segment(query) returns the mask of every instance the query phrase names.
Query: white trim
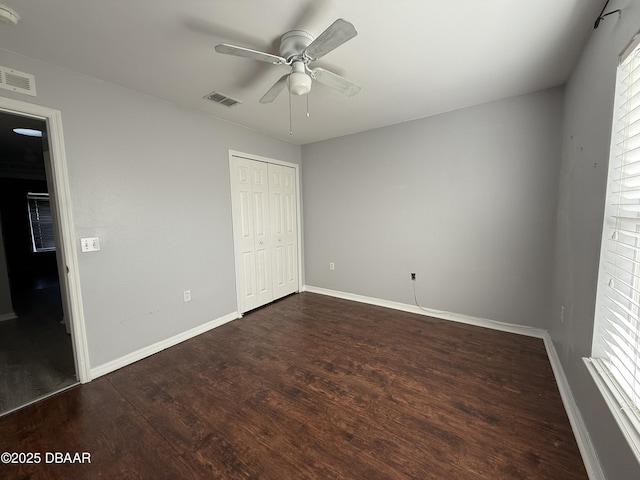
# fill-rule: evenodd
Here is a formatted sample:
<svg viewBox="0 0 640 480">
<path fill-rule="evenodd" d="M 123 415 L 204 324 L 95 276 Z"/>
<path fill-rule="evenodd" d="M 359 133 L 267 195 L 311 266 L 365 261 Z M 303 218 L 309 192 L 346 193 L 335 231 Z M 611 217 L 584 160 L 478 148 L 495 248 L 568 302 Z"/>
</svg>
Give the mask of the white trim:
<svg viewBox="0 0 640 480">
<path fill-rule="evenodd" d="M 632 421 L 633 413 L 627 414 L 624 404 L 629 405 L 617 389 L 616 382 L 607 376 L 608 374 L 606 367 L 598 364 L 598 359 L 584 357 L 583 360 L 596 385 L 603 397 L 617 424 L 628 443 L 637 460 L 640 462 L 640 438 L 638 429 L 636 424 Z"/>
<path fill-rule="evenodd" d="M 4 314 L 0 314 L 0 322 L 11 320 L 18 318 L 15 313 L 15 312 L 12 311 Z"/>
<path fill-rule="evenodd" d="M 562 401 L 590 480 L 606 480 L 589 434 L 571 391 L 569 384 L 549 332 L 543 329 L 506 323 L 449 312 L 424 309 L 414 305 L 401 303 L 313 286 L 305 285 L 302 291 L 320 294 L 393 309 L 483 327 L 542 339 L 544 343 Z"/>
<path fill-rule="evenodd" d="M 94 379 L 136 362 L 187 340 L 239 318 L 237 312 L 232 312 L 228 314 L 158 342 L 128 354 L 124 356 L 91 369 L 91 379 Z"/>
<path fill-rule="evenodd" d="M 542 338 L 546 331 L 536 328 L 506 323 L 444 311 L 423 309 L 415 305 L 408 304 L 370 297 L 344 292 L 331 290 L 323 288 L 305 285 L 304 291 L 326 295 L 359 302 L 427 316 L 431 316 L 447 320 L 513 333 L 520 334 L 533 337 Z"/>
<path fill-rule="evenodd" d="M 299 166 L 298 164 L 277 159 L 237 151 L 229 149 L 229 157 L 234 156 L 250 160 L 252 160 L 284 166 L 298 168 Z"/>
<path fill-rule="evenodd" d="M 28 116 L 46 121 L 51 160 L 51 181 L 55 189 L 57 222 L 62 233 L 58 247 L 58 252 L 68 270 L 66 278 L 67 291 L 61 293 L 67 296 L 77 377 L 81 383 L 90 382 L 89 358 L 79 276 L 79 271 L 76 251 L 74 242 L 75 236 L 72 218 L 72 212 L 62 125 L 61 112 L 57 110 L 0 96 L 0 111 L 21 116 Z"/>
<path fill-rule="evenodd" d="M 548 332 L 545 332 L 544 341 L 547 352 L 564 406 L 572 428 L 573 432 L 590 480 L 607 480 L 603 471 L 594 446 L 592 442 L 585 423 L 574 398 L 563 368 L 551 337 Z"/>
<path fill-rule="evenodd" d="M 634 36 L 630 41 L 620 53 L 618 57 L 619 64 L 622 64 L 633 51 L 637 48 L 640 43 L 640 31 L 634 35 Z"/>
<path fill-rule="evenodd" d="M 295 163 L 280 160 L 262 156 L 241 152 L 229 149 L 229 177 L 231 176 L 232 166 L 232 157 L 237 157 L 294 168 L 296 177 L 296 199 L 297 231 L 297 247 L 298 279 L 298 286 L 297 291 L 302 292 L 304 287 L 303 283 L 302 234 L 302 218 L 300 165 Z M 235 277 L 236 297 L 236 307 L 238 312 L 242 311 L 241 306 L 240 290 L 238 287 L 238 278 L 236 273 Z M 238 269 L 235 263 L 235 252 L 234 255 L 234 269 Z M 235 249 L 235 236 L 234 238 L 234 251 Z"/>
</svg>

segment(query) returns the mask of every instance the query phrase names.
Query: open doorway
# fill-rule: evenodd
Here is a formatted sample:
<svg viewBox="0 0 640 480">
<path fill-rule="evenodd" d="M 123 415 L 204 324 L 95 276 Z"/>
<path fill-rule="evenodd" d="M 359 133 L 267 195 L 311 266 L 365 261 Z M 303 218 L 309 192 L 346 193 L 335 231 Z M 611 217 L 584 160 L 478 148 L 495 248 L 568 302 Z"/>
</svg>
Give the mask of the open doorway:
<svg viewBox="0 0 640 480">
<path fill-rule="evenodd" d="M 65 322 L 60 283 L 59 262 L 54 223 L 55 212 L 49 199 L 51 182 L 45 164 L 47 123 L 43 120 L 0 111 L 0 356 L 0 415 L 77 383 L 73 346 L 69 324 Z M 15 128 L 28 129 L 20 134 L 13 132 Z"/>
</svg>

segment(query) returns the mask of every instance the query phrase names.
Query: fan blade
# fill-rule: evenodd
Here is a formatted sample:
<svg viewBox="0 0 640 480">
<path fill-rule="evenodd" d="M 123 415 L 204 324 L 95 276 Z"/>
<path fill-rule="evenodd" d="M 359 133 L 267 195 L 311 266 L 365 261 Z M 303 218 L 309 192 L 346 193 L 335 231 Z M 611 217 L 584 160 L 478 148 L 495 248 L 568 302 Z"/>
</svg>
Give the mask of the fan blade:
<svg viewBox="0 0 640 480">
<path fill-rule="evenodd" d="M 319 59 L 344 43 L 357 35 L 357 31 L 352 23 L 340 18 L 333 23 L 329 27 L 307 46 L 303 53 L 313 60 Z"/>
<path fill-rule="evenodd" d="M 361 90 L 361 86 L 336 74 L 322 68 L 316 68 L 312 70 L 314 79 L 325 85 L 335 89 L 348 96 L 354 96 Z"/>
<path fill-rule="evenodd" d="M 226 44 L 220 44 L 215 47 L 215 50 L 219 53 L 243 57 L 270 63 L 275 64 L 286 64 L 286 59 L 279 56 L 242 47 Z"/>
<path fill-rule="evenodd" d="M 260 103 L 269 103 L 276 99 L 282 90 L 286 87 L 287 81 L 289 74 L 285 74 L 270 88 L 260 100 Z"/>
</svg>

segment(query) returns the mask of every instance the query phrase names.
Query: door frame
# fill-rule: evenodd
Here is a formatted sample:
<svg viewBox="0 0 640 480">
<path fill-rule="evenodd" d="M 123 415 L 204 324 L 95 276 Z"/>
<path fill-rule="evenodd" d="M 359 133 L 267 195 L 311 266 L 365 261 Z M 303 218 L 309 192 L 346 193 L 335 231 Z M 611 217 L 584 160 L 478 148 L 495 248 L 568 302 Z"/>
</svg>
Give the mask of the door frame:
<svg viewBox="0 0 640 480">
<path fill-rule="evenodd" d="M 298 282 L 297 291 L 302 292 L 303 282 L 302 274 L 303 270 L 302 259 L 302 246 L 301 195 L 300 172 L 300 165 L 298 164 L 271 158 L 229 149 L 228 153 L 229 169 L 229 178 L 231 183 L 231 176 L 233 171 L 232 164 L 233 157 L 236 157 L 294 168 L 296 181 L 296 211 L 297 233 L 297 250 Z M 235 287 L 236 291 L 236 309 L 240 318 L 243 314 L 240 310 L 241 303 L 240 290 L 238 283 L 239 279 L 235 259 L 235 233 L 233 225 L 233 215 L 232 218 L 232 223 L 234 254 Z"/>
<path fill-rule="evenodd" d="M 45 121 L 46 125 L 50 159 L 47 171 L 51 173 L 51 178 L 47 180 L 52 185 L 55 201 L 53 207 L 55 212 L 56 230 L 60 234 L 56 244 L 57 252 L 60 258 L 57 265 L 65 265 L 66 274 L 64 279 L 61 283 L 61 293 L 63 302 L 67 307 L 66 313 L 69 319 L 77 378 L 82 383 L 88 383 L 91 378 L 86 329 L 83 311 L 77 253 L 75 246 L 75 236 L 73 224 L 66 156 L 63 136 L 61 111 L 0 96 L 0 111 L 6 113 Z M 65 273 L 58 268 L 60 276 Z"/>
</svg>

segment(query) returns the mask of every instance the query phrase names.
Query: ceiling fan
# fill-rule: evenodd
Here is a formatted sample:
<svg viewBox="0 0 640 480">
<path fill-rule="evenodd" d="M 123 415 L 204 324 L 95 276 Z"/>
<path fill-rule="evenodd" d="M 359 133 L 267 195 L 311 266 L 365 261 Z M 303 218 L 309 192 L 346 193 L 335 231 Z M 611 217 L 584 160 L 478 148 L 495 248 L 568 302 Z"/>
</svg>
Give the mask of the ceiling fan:
<svg viewBox="0 0 640 480">
<path fill-rule="evenodd" d="M 352 96 L 358 93 L 361 87 L 357 84 L 321 67 L 311 68 L 308 64 L 319 59 L 357 35 L 357 31 L 352 23 L 340 18 L 338 19 L 316 38 L 304 30 L 293 30 L 286 33 L 280 39 L 279 56 L 268 53 L 228 44 L 216 45 L 215 50 L 219 53 L 243 57 L 279 65 L 286 65 L 291 67 L 291 71 L 280 78 L 265 94 L 260 100 L 260 103 L 271 103 L 287 85 L 291 94 L 298 95 L 309 94 L 313 79 L 348 96 Z"/>
</svg>

